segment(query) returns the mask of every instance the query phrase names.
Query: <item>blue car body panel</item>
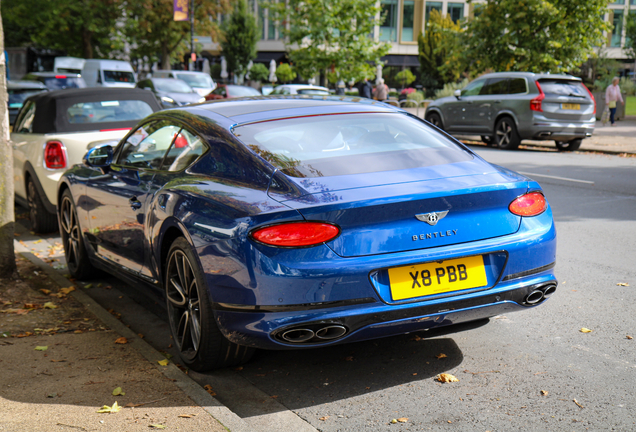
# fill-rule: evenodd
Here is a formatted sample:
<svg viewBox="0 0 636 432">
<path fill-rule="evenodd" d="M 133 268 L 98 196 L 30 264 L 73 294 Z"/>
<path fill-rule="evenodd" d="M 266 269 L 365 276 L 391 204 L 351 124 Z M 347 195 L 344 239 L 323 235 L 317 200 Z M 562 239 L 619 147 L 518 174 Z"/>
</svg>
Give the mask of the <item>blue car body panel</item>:
<svg viewBox="0 0 636 432">
<path fill-rule="evenodd" d="M 514 199 L 528 192 L 541 190 L 537 183 L 517 173 L 489 164 L 458 143 L 468 157 L 460 162 L 376 173 L 301 178 L 288 176 L 250 149 L 231 131 L 239 124 L 306 115 L 370 112 L 409 115 L 384 104 L 347 98 L 290 97 L 269 99 L 259 98 L 212 103 L 157 113 L 150 118 L 169 120 L 193 129 L 206 143 L 206 152 L 183 172 L 106 170 L 76 165 L 60 181 L 60 194 L 68 188 L 73 195 L 91 263 L 145 283 L 161 295 L 166 252 L 175 236 L 184 237 L 196 251 L 219 327 L 226 337 L 237 344 L 270 349 L 300 348 L 370 339 L 490 317 L 494 315 L 532 308 L 526 299 L 531 292 L 557 284 L 553 269 L 556 257 L 556 233 L 550 208 L 534 218 L 514 215 L 507 208 Z M 484 257 L 487 284 L 482 287 L 393 301 L 387 269 L 480 255 Z M 278 248 L 253 241 L 249 234 L 259 227 L 294 221 L 323 221 L 340 226 L 341 234 L 331 241 L 308 248 Z M 281 339 L 282 331 L 300 326 L 314 327 L 332 323 L 344 326 L 348 332 L 338 339 L 296 344 Z M 449 211 L 434 227 L 414 218 L 418 213 Z"/>
</svg>

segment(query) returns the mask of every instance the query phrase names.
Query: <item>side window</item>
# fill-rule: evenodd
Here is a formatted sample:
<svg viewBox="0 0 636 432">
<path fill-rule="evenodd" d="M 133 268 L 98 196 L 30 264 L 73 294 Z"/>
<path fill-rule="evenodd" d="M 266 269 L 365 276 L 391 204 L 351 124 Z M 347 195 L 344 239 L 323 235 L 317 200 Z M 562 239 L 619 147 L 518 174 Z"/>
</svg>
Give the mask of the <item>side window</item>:
<svg viewBox="0 0 636 432">
<path fill-rule="evenodd" d="M 509 85 L 508 94 L 520 94 L 525 93 L 527 92 L 527 88 L 526 81 L 524 78 L 513 78 L 515 79 L 511 79 Z"/>
<path fill-rule="evenodd" d="M 192 134 L 183 128 L 176 137 L 163 162 L 161 169 L 164 170 L 173 172 L 180 171 L 188 167 L 204 153 L 206 149 L 201 138 Z"/>
<path fill-rule="evenodd" d="M 478 80 L 471 83 L 461 91 L 461 95 L 464 96 L 468 96 L 479 95 L 482 88 L 484 86 L 485 80 Z"/>
<path fill-rule="evenodd" d="M 119 165 L 138 168 L 153 169 L 158 169 L 161 165 L 163 158 L 180 128 L 167 121 L 160 121 L 153 123 L 144 125 L 137 129 L 126 141 L 123 145 L 117 160 Z"/>
<path fill-rule="evenodd" d="M 489 78 L 486 83 L 482 88 L 479 94 L 482 95 L 503 95 L 508 93 L 508 84 L 509 78 Z"/>
<path fill-rule="evenodd" d="M 32 133 L 32 127 L 35 111 L 35 102 L 27 102 L 20 112 L 14 128 L 14 131 L 18 133 Z"/>
</svg>

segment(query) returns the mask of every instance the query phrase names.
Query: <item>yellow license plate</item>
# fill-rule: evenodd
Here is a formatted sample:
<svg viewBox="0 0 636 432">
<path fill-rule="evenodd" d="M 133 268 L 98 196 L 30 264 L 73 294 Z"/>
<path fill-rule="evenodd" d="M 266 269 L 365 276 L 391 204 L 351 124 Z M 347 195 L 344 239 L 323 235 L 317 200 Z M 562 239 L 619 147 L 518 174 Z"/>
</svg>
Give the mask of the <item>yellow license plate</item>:
<svg viewBox="0 0 636 432">
<path fill-rule="evenodd" d="M 393 301 L 480 287 L 488 284 L 482 255 L 464 258 L 393 268 L 389 269 L 390 289 Z"/>
<path fill-rule="evenodd" d="M 563 103 L 562 105 L 561 103 L 561 108 L 565 110 L 580 110 L 580 104 L 573 104 Z"/>
</svg>

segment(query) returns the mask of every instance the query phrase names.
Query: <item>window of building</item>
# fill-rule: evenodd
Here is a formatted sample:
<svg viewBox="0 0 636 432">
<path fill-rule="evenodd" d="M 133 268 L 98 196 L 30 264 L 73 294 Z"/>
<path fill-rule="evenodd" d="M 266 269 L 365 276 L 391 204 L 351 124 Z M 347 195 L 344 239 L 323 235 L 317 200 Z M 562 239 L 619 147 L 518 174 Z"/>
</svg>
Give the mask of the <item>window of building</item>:
<svg viewBox="0 0 636 432">
<path fill-rule="evenodd" d="M 624 15 L 624 10 L 613 10 L 613 29 L 611 38 L 611 42 L 610 47 L 620 47 L 621 43 L 623 27 Z"/>
<path fill-rule="evenodd" d="M 448 7 L 447 12 L 448 16 L 456 23 L 464 17 L 464 4 L 462 3 L 448 3 Z"/>
<path fill-rule="evenodd" d="M 382 0 L 381 5 L 381 19 L 382 21 L 380 27 L 380 41 L 386 41 L 393 42 L 397 41 L 397 32 L 398 0 Z"/>
<path fill-rule="evenodd" d="M 259 24 L 261 31 L 261 39 L 264 40 L 266 39 L 266 35 L 265 16 L 265 10 L 264 8 L 259 6 L 258 11 L 258 18 Z"/>
<path fill-rule="evenodd" d="M 636 21 L 636 10 L 630 10 L 630 11 L 627 17 L 627 20 L 631 20 Z M 630 39 L 627 37 L 626 36 L 625 45 L 626 47 L 631 45 L 631 39 Z M 634 3 L 631 4 L 636 4 L 636 0 L 630 0 Z"/>
<path fill-rule="evenodd" d="M 442 7 L 443 3 L 442 2 L 432 1 L 428 1 L 426 2 L 425 11 L 425 18 L 427 22 L 428 22 L 430 14 L 432 10 L 437 10 L 441 15 L 442 11 Z"/>
<path fill-rule="evenodd" d="M 272 40 L 276 39 L 276 24 L 274 20 L 270 17 L 272 11 L 268 11 L 268 27 L 267 25 L 268 31 L 267 38 L 268 40 Z"/>
<path fill-rule="evenodd" d="M 404 0 L 403 4 L 402 27 L 401 40 L 405 42 L 413 42 L 414 40 L 415 7 L 415 0 Z"/>
<path fill-rule="evenodd" d="M 625 0 L 616 0 L 612 3 L 618 5 L 623 5 L 625 4 Z M 631 0 L 633 1 L 635 0 Z"/>
</svg>

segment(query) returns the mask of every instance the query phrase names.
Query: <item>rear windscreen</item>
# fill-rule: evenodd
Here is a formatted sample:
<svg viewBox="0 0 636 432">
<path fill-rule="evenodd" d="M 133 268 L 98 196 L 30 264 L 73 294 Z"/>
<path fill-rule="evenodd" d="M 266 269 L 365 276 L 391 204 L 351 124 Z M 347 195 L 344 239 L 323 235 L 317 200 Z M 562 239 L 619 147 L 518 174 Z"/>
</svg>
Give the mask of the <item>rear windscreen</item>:
<svg viewBox="0 0 636 432">
<path fill-rule="evenodd" d="M 114 71 L 104 70 L 103 73 L 105 82 L 110 83 L 128 83 L 135 84 L 135 79 L 133 72 L 118 71 Z"/>
<path fill-rule="evenodd" d="M 67 118 L 69 123 L 74 124 L 97 123 L 102 123 L 124 121 L 134 121 L 139 120 L 151 114 L 153 110 L 146 102 L 138 100 L 113 100 L 109 101 L 85 102 L 74 104 L 67 109 Z"/>
<path fill-rule="evenodd" d="M 539 83 L 544 93 L 549 94 L 565 96 L 587 97 L 588 93 L 584 86 L 580 81 L 566 80 L 554 80 L 540 80 Z"/>
<path fill-rule="evenodd" d="M 50 90 L 54 90 L 70 88 L 85 88 L 86 85 L 83 78 L 77 77 L 53 77 L 49 78 L 45 78 L 44 83 Z"/>
<path fill-rule="evenodd" d="M 471 160 L 472 154 L 426 124 L 400 113 L 366 113 L 362 114 L 342 114 L 302 117 L 247 124 L 233 129 L 234 134 L 255 152 L 281 170 L 284 174 L 295 177 L 322 177 L 388 171 L 447 164 Z"/>
<path fill-rule="evenodd" d="M 8 103 L 10 108 L 21 108 L 26 98 L 39 93 L 46 90 L 42 89 L 9 89 L 8 92 L 9 99 Z"/>
</svg>

